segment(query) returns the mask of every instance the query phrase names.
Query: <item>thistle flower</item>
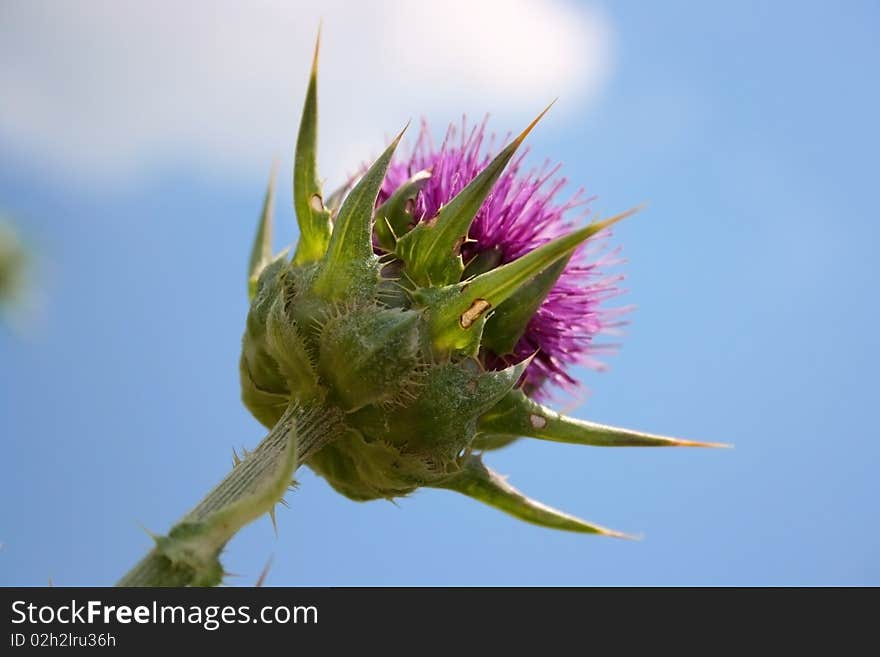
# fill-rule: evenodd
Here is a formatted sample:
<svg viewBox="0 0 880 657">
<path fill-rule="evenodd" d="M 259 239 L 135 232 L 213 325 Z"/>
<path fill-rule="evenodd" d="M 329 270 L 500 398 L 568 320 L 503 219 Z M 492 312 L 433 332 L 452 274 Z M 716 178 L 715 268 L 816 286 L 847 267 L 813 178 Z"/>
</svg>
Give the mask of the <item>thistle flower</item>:
<svg viewBox="0 0 880 657">
<path fill-rule="evenodd" d="M 482 155 L 483 128 L 476 128 L 455 145 L 451 134 L 438 151 L 429 146 L 424 132 L 411 158 L 394 160 L 401 132 L 352 187 L 324 201 L 316 166 L 317 116 L 317 46 L 296 144 L 293 178 L 294 206 L 300 233 L 296 248 L 272 255 L 274 171 L 267 191 L 249 265 L 248 291 L 251 302 L 242 342 L 240 377 L 243 404 L 270 431 L 253 452 L 234 456 L 234 469 L 166 536 L 155 537 L 156 547 L 120 581 L 120 585 L 213 585 L 222 581 L 221 550 L 238 529 L 266 512 L 273 514 L 299 464 L 305 463 L 339 492 L 354 500 L 393 499 L 427 486 L 465 494 L 525 521 L 550 528 L 620 537 L 624 534 L 585 521 L 526 497 L 483 463 L 482 453 L 521 437 L 596 446 L 712 446 L 567 418 L 537 401 L 545 383 L 572 383 L 565 366 L 591 355 L 593 337 L 611 321 L 598 304 L 614 292 L 614 280 L 600 276 L 601 261 L 588 261 L 589 243 L 631 212 L 576 227 L 561 216 L 581 199 L 554 202 L 562 181 L 551 182 L 555 168 L 521 176 L 518 149 L 545 112 L 493 156 Z"/>
<path fill-rule="evenodd" d="M 301 235 L 293 256 L 270 257 L 271 184 L 251 261 L 250 286 L 253 297 L 241 358 L 242 401 L 267 428 L 276 425 L 290 400 L 339 408 L 344 432 L 310 456 L 306 463 L 341 493 L 355 500 L 399 497 L 425 486 L 451 489 L 473 497 L 535 524 L 583 532 L 619 535 L 526 498 L 485 466 L 478 451 L 505 444 L 520 436 L 581 444 L 674 446 L 702 444 L 603 426 L 561 416 L 529 397 L 548 381 L 572 382 L 564 367 L 588 354 L 591 339 L 604 326 L 598 303 L 613 290 L 613 280 L 602 279 L 583 258 L 583 245 L 629 213 L 576 228 L 561 218 L 580 198 L 559 204 L 553 201 L 562 181 L 545 186 L 556 169 L 521 176 L 517 150 L 544 113 L 493 157 L 482 155 L 483 127 L 473 129 L 456 144 L 452 132 L 438 151 L 430 147 L 425 131 L 409 159 L 393 159 L 402 132 L 344 195 L 325 204 L 316 171 L 316 71 L 313 67 L 297 144 L 294 174 L 294 202 Z"/>
<path fill-rule="evenodd" d="M 579 384 L 567 371 L 574 364 L 584 364 L 596 369 L 604 369 L 597 355 L 608 351 L 610 345 L 596 345 L 593 339 L 620 326 L 619 316 L 627 309 L 603 309 L 600 304 L 618 293 L 616 285 L 623 277 L 603 274 L 601 267 L 615 263 L 614 254 L 602 254 L 599 243 L 604 235 L 596 235 L 562 264 L 563 270 L 534 313 L 514 346 L 493 344 L 491 338 L 480 353 L 481 361 L 492 369 L 499 369 L 531 358 L 520 385 L 530 396 L 540 399 L 547 397 L 547 383 L 570 389 Z M 551 166 L 546 160 L 540 170 L 523 171 L 524 151 L 510 162 L 475 215 L 461 253 L 467 277 L 510 262 L 575 228 L 567 213 L 589 202 L 582 188 L 566 201 L 557 200 L 568 180 L 557 176 L 560 166 Z M 398 188 L 419 171 L 431 172 L 415 197 L 411 213 L 416 223 L 433 217 L 474 179 L 493 160 L 492 135 L 486 148 L 486 122 L 470 128 L 463 117 L 460 128 L 451 123 L 439 148 L 433 143 L 427 122 L 423 121 L 419 135 L 408 157 L 397 156 L 391 162 L 377 202 L 381 206 Z"/>
</svg>

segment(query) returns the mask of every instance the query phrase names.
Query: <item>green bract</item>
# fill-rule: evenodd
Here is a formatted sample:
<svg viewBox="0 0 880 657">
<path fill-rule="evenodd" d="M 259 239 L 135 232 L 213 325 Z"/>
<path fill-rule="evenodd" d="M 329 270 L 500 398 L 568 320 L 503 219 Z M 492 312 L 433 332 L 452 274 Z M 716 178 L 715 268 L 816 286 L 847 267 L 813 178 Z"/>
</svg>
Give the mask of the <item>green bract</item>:
<svg viewBox="0 0 880 657">
<path fill-rule="evenodd" d="M 300 239 L 292 254 L 271 255 L 273 182 L 269 187 L 250 262 L 249 285 L 251 300 L 240 361 L 242 400 L 264 426 L 274 428 L 291 404 L 334 408 L 342 417 L 339 434 L 305 461 L 338 491 L 354 500 L 392 499 L 424 486 L 451 489 L 480 500 L 527 521 L 553 528 L 614 535 L 620 534 L 573 517 L 525 497 L 483 465 L 480 453 L 524 436 L 553 441 L 602 446 L 685 446 L 708 445 L 594 424 L 561 416 L 527 397 L 517 388 L 527 361 L 500 371 L 486 371 L 479 359 L 481 346 L 491 346 L 502 354 L 514 344 L 578 245 L 627 214 L 593 223 L 542 246 L 512 262 L 499 266 L 463 262 L 460 252 L 471 223 L 502 171 L 542 114 L 434 217 L 417 223 L 409 213 L 412 200 L 431 173 L 419 172 L 376 210 L 377 195 L 401 135 L 396 138 L 332 211 L 325 203 L 316 167 L 317 118 L 316 51 L 296 147 L 293 187 Z"/>
</svg>

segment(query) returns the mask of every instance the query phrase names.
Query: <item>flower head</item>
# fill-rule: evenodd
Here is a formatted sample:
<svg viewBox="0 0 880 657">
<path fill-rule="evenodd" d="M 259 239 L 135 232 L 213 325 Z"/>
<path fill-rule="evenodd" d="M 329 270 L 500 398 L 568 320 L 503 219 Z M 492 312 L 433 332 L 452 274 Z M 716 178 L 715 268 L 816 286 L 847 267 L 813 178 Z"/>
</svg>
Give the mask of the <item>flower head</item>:
<svg viewBox="0 0 880 657">
<path fill-rule="evenodd" d="M 564 202 L 556 200 L 564 183 L 554 166 L 524 173 L 517 151 L 544 113 L 493 155 L 483 126 L 450 130 L 439 148 L 433 146 L 425 126 L 409 157 L 394 158 L 402 132 L 350 188 L 324 201 L 316 164 L 317 114 L 316 70 L 313 66 L 297 143 L 293 180 L 294 204 L 301 235 L 291 258 L 271 253 L 272 188 L 270 183 L 250 263 L 249 289 L 252 301 L 243 338 L 240 368 L 243 401 L 264 426 L 278 426 L 287 407 L 326 406 L 338 413 L 343 429 L 305 462 L 342 494 L 359 501 L 399 497 L 425 486 L 458 491 L 536 525 L 581 532 L 620 535 L 527 498 L 482 463 L 482 452 L 526 436 L 549 441 L 608 446 L 693 446 L 697 443 L 594 424 L 563 416 L 535 401 L 545 383 L 575 384 L 567 368 L 578 361 L 590 364 L 597 351 L 593 339 L 614 322 L 600 304 L 615 293 L 617 279 L 600 274 L 609 257 L 596 257 L 596 239 L 630 212 L 577 227 L 564 215 L 585 200 L 581 193 Z"/>
<path fill-rule="evenodd" d="M 614 253 L 601 253 L 605 235 L 595 236 L 575 252 L 530 320 L 510 353 L 496 353 L 489 347 L 480 353 L 484 364 L 496 370 L 531 358 L 521 385 L 532 397 L 547 397 L 548 383 L 571 389 L 578 383 L 568 371 L 572 365 L 583 364 L 598 370 L 604 368 L 597 356 L 612 346 L 596 344 L 596 337 L 620 325 L 619 315 L 626 310 L 602 308 L 603 301 L 619 293 L 617 285 L 623 276 L 605 274 L 602 268 L 615 263 Z M 576 208 L 586 206 L 589 202 L 582 189 L 566 200 L 559 199 L 567 180 L 558 176 L 560 166 L 545 162 L 540 169 L 524 170 L 524 152 L 511 161 L 474 217 L 467 240 L 460 249 L 463 261 L 470 264 L 475 273 L 509 262 L 571 231 L 575 224 L 568 215 Z M 377 202 L 380 206 L 418 171 L 431 172 L 413 200 L 412 215 L 417 222 L 431 219 L 473 180 L 495 158 L 494 137 L 486 138 L 486 121 L 471 127 L 463 118 L 460 126 L 450 125 L 439 147 L 433 142 L 427 122 L 423 121 L 419 135 L 408 156 L 399 155 L 391 162 Z"/>
</svg>

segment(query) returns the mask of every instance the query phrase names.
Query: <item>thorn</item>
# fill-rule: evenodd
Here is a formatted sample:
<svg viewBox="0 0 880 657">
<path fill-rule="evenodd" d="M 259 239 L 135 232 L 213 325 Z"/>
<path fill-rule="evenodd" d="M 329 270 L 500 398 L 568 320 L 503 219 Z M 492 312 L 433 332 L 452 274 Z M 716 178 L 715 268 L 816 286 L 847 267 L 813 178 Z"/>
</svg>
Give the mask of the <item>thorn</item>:
<svg viewBox="0 0 880 657">
<path fill-rule="evenodd" d="M 239 456 L 234 447 L 232 448 L 233 456 L 233 468 L 241 464 L 242 460 Z"/>
<path fill-rule="evenodd" d="M 149 536 L 152 541 L 156 542 L 163 537 L 154 533 L 145 526 L 139 522 L 135 524 L 137 524 L 139 528 Z"/>
<path fill-rule="evenodd" d="M 396 147 L 409 127 L 411 123 L 411 119 L 408 119 L 402 130 L 398 134 L 392 142 L 392 144 Z"/>
<path fill-rule="evenodd" d="M 541 352 L 541 348 L 537 348 L 528 356 L 517 364 L 518 365 L 524 364 L 525 368 L 527 368 L 537 356 Z"/>
<path fill-rule="evenodd" d="M 322 25 L 323 21 L 319 19 L 319 24 L 317 34 L 314 50 L 312 66 L 311 71 L 311 76 L 315 77 L 317 73 L 318 64 L 322 29 Z"/>
<path fill-rule="evenodd" d="M 273 528 L 276 540 L 277 540 L 278 536 L 277 525 L 274 505 L 268 512 Z"/>
<path fill-rule="evenodd" d="M 393 228 L 390 223 L 386 217 L 382 217 L 381 220 L 382 220 L 396 242 L 399 237 L 395 232 Z M 394 255 L 392 254 L 385 254 L 388 255 Z"/>
<path fill-rule="evenodd" d="M 717 442 L 706 442 L 681 439 L 672 439 L 674 442 L 673 446 L 689 447 L 708 448 L 733 449 L 736 447 L 732 444 Z"/>
<path fill-rule="evenodd" d="M 642 204 L 627 211 L 605 220 L 597 220 L 588 225 L 596 227 L 595 234 L 631 216 L 646 208 L 646 204 Z"/>
<path fill-rule="evenodd" d="M 557 97 L 527 126 L 513 142 L 517 146 L 521 144 L 532 130 L 550 109 L 558 99 Z"/>
<path fill-rule="evenodd" d="M 274 556 L 270 556 L 267 562 L 257 580 L 254 586 L 257 588 L 262 587 L 269 572 L 273 563 Z"/>
</svg>

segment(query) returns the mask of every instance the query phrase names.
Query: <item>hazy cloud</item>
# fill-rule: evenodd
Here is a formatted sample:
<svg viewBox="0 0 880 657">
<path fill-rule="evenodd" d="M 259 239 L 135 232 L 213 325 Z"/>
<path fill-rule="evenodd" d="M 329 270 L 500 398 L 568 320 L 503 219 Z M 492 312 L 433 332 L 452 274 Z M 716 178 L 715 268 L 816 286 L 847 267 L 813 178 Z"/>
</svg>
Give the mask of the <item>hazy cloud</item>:
<svg viewBox="0 0 880 657">
<path fill-rule="evenodd" d="M 407 119 L 426 115 L 443 123 L 465 112 L 478 117 L 487 111 L 495 115 L 501 128 L 517 127 L 557 95 L 564 99 L 553 112 L 579 111 L 599 93 L 611 64 L 611 33 L 602 13 L 559 0 L 446 0 L 442 3 L 309 1 L 203 1 L 81 0 L 73 3 L 44 0 L 5 0 L 0 8 L 0 142 L 21 157 L 83 180 L 119 181 L 173 162 L 221 174 L 264 173 L 273 155 L 287 156 L 293 145 L 315 33 L 320 18 L 324 27 L 320 86 L 322 171 L 335 180 L 382 145 Z"/>
</svg>

